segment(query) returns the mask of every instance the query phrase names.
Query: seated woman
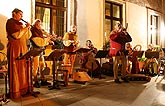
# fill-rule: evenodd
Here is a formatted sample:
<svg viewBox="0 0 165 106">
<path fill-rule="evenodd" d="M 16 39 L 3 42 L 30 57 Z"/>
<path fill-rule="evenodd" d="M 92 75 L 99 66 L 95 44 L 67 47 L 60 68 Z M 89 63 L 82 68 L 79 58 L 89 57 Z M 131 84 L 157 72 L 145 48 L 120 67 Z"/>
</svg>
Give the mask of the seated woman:
<svg viewBox="0 0 165 106">
<path fill-rule="evenodd" d="M 95 56 L 97 52 L 97 48 L 94 47 L 91 41 L 92 40 L 87 40 L 86 43 L 86 48 L 91 49 L 89 52 L 85 53 L 83 53 L 82 64 L 82 68 L 84 68 L 88 69 L 88 72 L 87 72 L 90 76 L 97 77 L 102 77 L 99 75 L 101 75 L 100 71 L 102 71 L 100 69 L 101 67 L 98 61 L 98 60 L 95 59 Z"/>
<path fill-rule="evenodd" d="M 136 54 L 135 55 L 134 51 L 140 51 L 141 50 L 141 46 L 140 45 L 136 45 L 132 50 L 132 47 L 130 43 L 126 43 L 125 48 L 126 46 L 127 56 L 128 61 L 127 64 L 128 62 L 127 67 L 127 73 L 130 74 L 138 74 L 140 72 L 138 60 Z"/>
</svg>

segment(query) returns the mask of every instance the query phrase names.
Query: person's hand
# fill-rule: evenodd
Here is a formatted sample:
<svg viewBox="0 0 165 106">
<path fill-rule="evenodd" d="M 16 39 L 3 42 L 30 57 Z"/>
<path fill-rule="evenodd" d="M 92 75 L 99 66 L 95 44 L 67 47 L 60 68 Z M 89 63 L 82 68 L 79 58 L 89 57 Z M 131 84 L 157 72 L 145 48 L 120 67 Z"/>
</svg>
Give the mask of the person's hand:
<svg viewBox="0 0 165 106">
<path fill-rule="evenodd" d="M 118 31 L 118 32 L 122 32 L 122 28 L 121 27 Z"/>
<path fill-rule="evenodd" d="M 49 44 L 54 45 L 54 42 L 50 40 L 49 39 Z"/>
<path fill-rule="evenodd" d="M 30 23 L 26 23 L 26 28 L 30 28 Z"/>
<path fill-rule="evenodd" d="M 127 34 L 126 30 L 123 30 L 124 35 L 128 35 Z"/>
</svg>

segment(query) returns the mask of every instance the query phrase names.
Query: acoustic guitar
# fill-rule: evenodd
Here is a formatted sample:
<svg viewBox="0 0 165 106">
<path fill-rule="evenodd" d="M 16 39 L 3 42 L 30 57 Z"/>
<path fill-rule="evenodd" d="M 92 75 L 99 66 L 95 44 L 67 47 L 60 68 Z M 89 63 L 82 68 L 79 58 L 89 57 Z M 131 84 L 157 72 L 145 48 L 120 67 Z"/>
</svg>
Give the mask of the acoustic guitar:
<svg viewBox="0 0 165 106">
<path fill-rule="evenodd" d="M 47 46 L 49 44 L 49 40 L 51 39 L 47 38 L 44 38 L 38 37 L 34 37 L 30 39 L 36 44 L 36 45 L 40 47 Z"/>
<path fill-rule="evenodd" d="M 76 41 L 72 40 L 65 40 L 63 41 L 64 47 L 64 49 L 69 52 L 73 52 L 77 47 L 77 43 L 78 44 Z"/>
</svg>

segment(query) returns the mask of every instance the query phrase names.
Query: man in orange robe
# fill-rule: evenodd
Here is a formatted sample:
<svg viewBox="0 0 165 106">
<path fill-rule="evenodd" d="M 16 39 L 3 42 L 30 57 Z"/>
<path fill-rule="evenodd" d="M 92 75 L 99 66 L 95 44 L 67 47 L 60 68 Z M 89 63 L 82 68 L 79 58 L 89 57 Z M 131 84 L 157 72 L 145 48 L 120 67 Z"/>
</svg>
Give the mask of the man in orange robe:
<svg viewBox="0 0 165 106">
<path fill-rule="evenodd" d="M 23 16 L 23 12 L 17 8 L 12 11 L 12 18 L 8 19 L 6 24 L 6 28 L 8 41 L 7 48 L 8 64 L 9 82 L 9 88 L 10 98 L 14 99 L 17 98 L 22 97 L 20 96 L 25 94 L 30 90 L 31 92 L 33 88 L 31 82 L 29 78 L 31 76 L 29 71 L 27 67 L 26 61 L 25 59 L 21 60 L 19 60 L 16 58 L 27 53 L 28 51 L 27 45 L 26 43 L 28 39 L 29 39 L 31 35 L 31 31 L 29 30 L 30 24 L 28 23 L 27 22 L 26 26 L 23 26 L 22 22 L 20 22 Z"/>
</svg>

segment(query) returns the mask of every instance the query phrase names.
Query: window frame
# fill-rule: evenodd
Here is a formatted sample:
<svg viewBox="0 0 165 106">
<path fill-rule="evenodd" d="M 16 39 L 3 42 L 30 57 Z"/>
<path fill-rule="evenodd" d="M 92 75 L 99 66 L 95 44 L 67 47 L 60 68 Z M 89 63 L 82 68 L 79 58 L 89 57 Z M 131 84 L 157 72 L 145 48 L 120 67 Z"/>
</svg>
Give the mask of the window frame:
<svg viewBox="0 0 165 106">
<path fill-rule="evenodd" d="M 35 1 L 35 11 L 36 11 L 36 7 L 47 8 L 51 9 L 50 10 L 50 18 L 49 16 L 50 20 L 50 27 L 49 25 L 50 29 L 49 32 L 50 33 L 52 34 L 54 30 L 56 30 L 55 35 L 56 33 L 57 31 L 58 33 L 57 29 L 53 29 L 52 25 L 53 27 L 53 12 L 51 11 L 56 10 L 65 11 L 66 12 L 66 16 L 65 19 L 67 20 L 63 21 L 66 23 L 65 27 L 66 26 L 63 30 L 63 33 L 62 34 L 58 34 L 57 32 L 57 35 L 62 35 L 62 37 L 67 30 L 67 22 L 68 20 L 67 21 L 68 17 L 67 19 L 68 15 L 68 0 L 66 0 L 66 7 L 62 7 L 54 5 L 53 4 L 53 0 L 50 0 L 50 3 L 48 4 L 41 2 L 43 1 L 39 2 Z M 35 19 L 36 17 L 36 13 L 35 14 Z"/>
<path fill-rule="evenodd" d="M 162 45 L 161 39 L 162 41 L 161 36 L 161 22 L 160 24 L 161 18 L 161 14 L 160 13 L 150 9 L 148 9 L 148 32 L 147 36 L 148 34 L 147 39 L 147 45 L 151 44 L 154 45 Z M 155 23 L 153 27 L 153 19 L 151 18 L 155 18 L 156 24 Z M 155 37 L 153 37 L 153 31 L 155 31 Z"/>
<path fill-rule="evenodd" d="M 104 28 L 105 29 L 104 32 L 105 33 L 103 37 L 104 39 L 103 40 L 104 44 L 103 49 L 109 49 L 109 45 L 110 47 L 109 42 L 109 34 L 111 31 L 112 29 L 113 31 L 114 25 L 113 21 L 119 21 L 122 25 L 123 23 L 123 15 L 124 17 L 123 10 L 123 4 L 110 1 L 105 0 L 105 6 L 107 2 L 109 5 L 110 3 L 110 16 L 106 15 L 106 12 L 104 15 L 105 17 L 104 23 L 105 21 Z M 120 11 L 119 16 L 118 18 L 113 16 L 113 5 L 118 6 L 119 6 L 119 13 Z M 110 25 L 109 29 L 106 28 L 107 24 L 106 25 L 106 20 L 109 20 L 110 22 L 110 24 L 109 27 Z M 103 9 L 105 9 L 105 13 L 106 11 L 106 7 Z"/>
</svg>

